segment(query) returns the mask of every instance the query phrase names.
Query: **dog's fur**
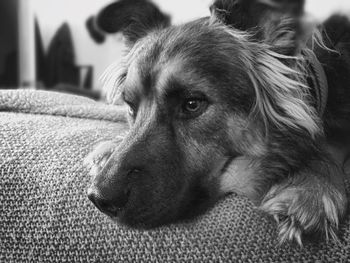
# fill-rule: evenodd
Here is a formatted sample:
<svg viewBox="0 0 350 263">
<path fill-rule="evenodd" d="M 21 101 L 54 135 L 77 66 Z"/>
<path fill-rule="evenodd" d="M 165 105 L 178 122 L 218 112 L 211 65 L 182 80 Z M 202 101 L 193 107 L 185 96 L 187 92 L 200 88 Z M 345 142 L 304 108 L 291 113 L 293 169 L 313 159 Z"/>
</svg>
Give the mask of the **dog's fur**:
<svg viewBox="0 0 350 263">
<path fill-rule="evenodd" d="M 211 7 L 211 16 L 178 26 L 170 26 L 170 19 L 148 0 L 121 0 L 103 9 L 95 19 L 100 31 L 109 33 L 122 31 L 128 46 L 128 52 L 123 61 L 109 69 L 106 80 L 111 102 L 121 97 L 130 107 L 130 130 L 121 141 L 104 143 L 87 157 L 94 179 L 88 196 L 99 209 L 121 222 L 130 226 L 152 227 L 189 217 L 204 211 L 223 195 L 234 192 L 247 196 L 262 210 L 274 217 L 278 223 L 280 241 L 295 241 L 301 244 L 303 235 L 316 234 L 336 239 L 336 230 L 346 211 L 347 205 L 341 161 L 334 160 L 331 154 L 336 145 L 348 143 L 347 135 L 350 131 L 350 26 L 348 18 L 334 16 L 318 27 L 311 27 L 305 22 L 303 10 L 304 0 L 216 0 Z M 318 113 L 313 88 L 309 81 L 307 58 L 303 55 L 312 50 L 324 68 L 329 85 L 328 100 L 324 114 Z"/>
</svg>

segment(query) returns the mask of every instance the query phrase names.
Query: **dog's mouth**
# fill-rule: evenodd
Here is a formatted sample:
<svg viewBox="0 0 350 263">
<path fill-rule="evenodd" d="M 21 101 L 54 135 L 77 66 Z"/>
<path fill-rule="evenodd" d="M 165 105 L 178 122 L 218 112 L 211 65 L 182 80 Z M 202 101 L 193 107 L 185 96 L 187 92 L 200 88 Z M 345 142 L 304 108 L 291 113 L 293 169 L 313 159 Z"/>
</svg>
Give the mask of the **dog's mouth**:
<svg viewBox="0 0 350 263">
<path fill-rule="evenodd" d="M 117 220 L 125 210 L 125 208 L 121 208 L 117 207 L 109 208 L 107 211 L 105 208 L 101 208 L 97 206 L 98 210 L 106 215 L 112 219 Z"/>
</svg>

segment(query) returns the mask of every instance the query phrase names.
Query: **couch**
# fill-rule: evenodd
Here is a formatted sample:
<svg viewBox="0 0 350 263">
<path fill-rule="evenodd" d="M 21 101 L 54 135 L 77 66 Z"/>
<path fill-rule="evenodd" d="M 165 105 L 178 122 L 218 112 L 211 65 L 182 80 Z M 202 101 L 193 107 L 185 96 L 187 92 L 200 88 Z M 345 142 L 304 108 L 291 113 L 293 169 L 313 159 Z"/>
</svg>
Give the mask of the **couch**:
<svg viewBox="0 0 350 263">
<path fill-rule="evenodd" d="M 319 240 L 305 243 L 303 248 L 292 244 L 278 245 L 276 225 L 272 219 L 258 211 L 250 201 L 243 197 L 232 195 L 222 200 L 211 210 L 197 219 L 149 230 L 133 230 L 116 224 L 97 210 L 87 198 L 86 193 L 90 180 L 87 172 L 82 164 L 85 157 L 99 141 L 113 138 L 127 129 L 124 107 L 107 105 L 82 97 L 53 92 L 24 90 L 2 90 L 0 94 L 0 262 L 170 262 L 350 262 L 350 213 L 340 228 L 340 242 Z"/>
</svg>

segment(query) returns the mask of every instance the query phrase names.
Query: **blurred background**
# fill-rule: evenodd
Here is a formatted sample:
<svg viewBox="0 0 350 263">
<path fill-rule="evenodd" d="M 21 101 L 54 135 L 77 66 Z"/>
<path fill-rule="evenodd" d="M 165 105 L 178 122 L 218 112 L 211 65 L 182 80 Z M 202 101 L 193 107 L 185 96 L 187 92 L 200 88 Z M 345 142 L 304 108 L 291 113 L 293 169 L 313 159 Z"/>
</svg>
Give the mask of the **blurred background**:
<svg viewBox="0 0 350 263">
<path fill-rule="evenodd" d="M 63 91 L 82 95 L 97 99 L 100 97 L 102 85 L 99 78 L 107 67 L 112 63 L 120 59 L 124 50 L 121 34 L 109 35 L 102 44 L 96 43 L 89 34 L 86 26 L 89 16 L 97 14 L 100 9 L 114 1 L 108 0 L 0 0 L 0 89 L 17 88 L 43 89 Z M 212 0 L 154 0 L 164 12 L 171 15 L 173 23 L 177 24 L 210 14 L 208 8 Z M 307 0 L 306 10 L 319 21 L 323 20 L 332 13 L 338 12 L 350 15 L 350 0 Z"/>
</svg>

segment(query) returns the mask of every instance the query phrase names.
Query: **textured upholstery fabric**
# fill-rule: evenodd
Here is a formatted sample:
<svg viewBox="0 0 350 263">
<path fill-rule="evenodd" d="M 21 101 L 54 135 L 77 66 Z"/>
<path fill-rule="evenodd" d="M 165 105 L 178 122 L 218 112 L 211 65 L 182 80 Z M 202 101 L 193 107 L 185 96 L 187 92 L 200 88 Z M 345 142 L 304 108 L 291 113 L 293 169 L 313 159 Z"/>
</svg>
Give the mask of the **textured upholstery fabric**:
<svg viewBox="0 0 350 263">
<path fill-rule="evenodd" d="M 82 160 L 98 141 L 112 138 L 125 130 L 125 125 L 118 116 L 120 108 L 111 106 L 101 107 L 93 101 L 69 95 L 59 95 L 55 93 L 13 91 L 7 93 L 0 91 L 0 98 L 0 185 L 0 262 L 240 262 L 350 262 L 350 215 L 341 227 L 340 243 L 333 242 L 314 244 L 307 243 L 304 248 L 289 245 L 277 246 L 275 223 L 257 211 L 247 199 L 233 195 L 220 202 L 210 211 L 194 221 L 172 225 L 148 231 L 132 230 L 115 224 L 99 212 L 87 199 L 86 192 L 90 179 L 82 165 Z M 100 114 L 104 114 L 104 120 L 97 119 Z M 10 103 L 3 107 L 5 99 Z M 62 102 L 57 102 L 58 97 Z"/>
<path fill-rule="evenodd" d="M 120 106 L 112 106 L 96 102 L 88 98 L 72 95 L 68 95 L 63 93 L 42 91 L 24 90 L 0 90 L 0 111 L 18 112 L 36 114 L 54 115 L 81 118 L 103 120 L 118 122 L 126 121 L 124 107 Z"/>
</svg>

